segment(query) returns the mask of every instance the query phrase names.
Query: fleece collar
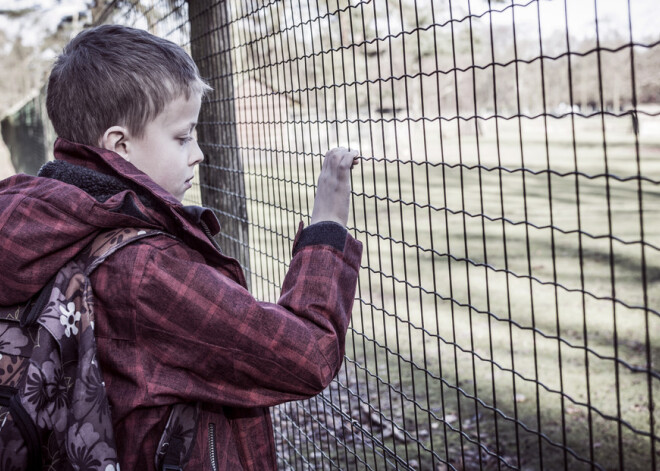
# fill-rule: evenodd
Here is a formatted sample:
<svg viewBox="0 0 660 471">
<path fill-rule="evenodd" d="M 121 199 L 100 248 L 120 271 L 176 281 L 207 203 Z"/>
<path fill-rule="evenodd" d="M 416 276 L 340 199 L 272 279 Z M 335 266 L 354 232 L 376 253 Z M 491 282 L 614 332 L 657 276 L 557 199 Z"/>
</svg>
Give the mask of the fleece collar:
<svg viewBox="0 0 660 471">
<path fill-rule="evenodd" d="M 170 194 L 139 169 L 116 153 L 108 150 L 71 142 L 59 137 L 55 143 L 54 151 L 55 161 L 47 163 L 41 170 L 39 176 L 53 178 L 78 187 L 102 203 L 118 193 L 128 190 L 134 192 L 142 204 L 146 207 L 150 217 L 167 226 L 167 221 L 163 219 L 163 215 L 169 215 L 175 219 L 183 218 L 195 225 L 204 224 L 214 236 L 220 231 L 219 222 L 211 210 L 195 206 L 184 206 Z M 140 209 L 128 207 L 125 211 L 144 220 L 145 216 L 140 217 L 133 212 Z"/>
<path fill-rule="evenodd" d="M 40 170 L 37 176 L 55 179 L 75 186 L 92 196 L 98 201 L 103 203 L 116 194 L 126 190 L 136 189 L 133 184 L 133 188 L 125 181 L 113 176 L 104 174 L 94 170 L 69 163 L 63 160 L 55 160 L 46 163 Z M 149 205 L 149 198 L 142 192 L 138 192 L 137 195 L 144 204 Z"/>
</svg>

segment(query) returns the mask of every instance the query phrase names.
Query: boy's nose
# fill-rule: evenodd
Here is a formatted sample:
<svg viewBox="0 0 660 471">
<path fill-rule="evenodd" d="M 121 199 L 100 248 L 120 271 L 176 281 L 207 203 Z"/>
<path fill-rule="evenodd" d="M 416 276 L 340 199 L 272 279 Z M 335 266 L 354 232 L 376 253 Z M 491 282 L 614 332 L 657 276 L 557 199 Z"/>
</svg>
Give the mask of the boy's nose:
<svg viewBox="0 0 660 471">
<path fill-rule="evenodd" d="M 190 162 L 191 167 L 200 163 L 204 160 L 204 155 L 199 146 L 197 142 L 198 141 L 194 141 L 194 146 L 191 153 Z"/>
</svg>

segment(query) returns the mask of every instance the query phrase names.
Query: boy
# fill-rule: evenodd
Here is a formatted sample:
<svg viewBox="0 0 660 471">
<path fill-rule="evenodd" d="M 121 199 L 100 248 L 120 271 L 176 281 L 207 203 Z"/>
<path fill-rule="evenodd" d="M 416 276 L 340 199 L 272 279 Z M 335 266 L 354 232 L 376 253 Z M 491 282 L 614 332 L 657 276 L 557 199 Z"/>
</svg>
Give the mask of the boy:
<svg viewBox="0 0 660 471">
<path fill-rule="evenodd" d="M 122 471 L 155 469 L 154 455 L 172 404 L 201 403 L 195 443 L 186 469 L 276 469 L 273 431 L 267 407 L 283 402 L 309 397 L 321 392 L 337 373 L 343 357 L 345 333 L 350 319 L 362 246 L 346 232 L 350 191 L 349 174 L 358 154 L 341 148 L 328 151 L 322 168 L 310 226 L 299 230 L 293 245 L 293 256 L 277 305 L 256 301 L 248 292 L 239 263 L 221 253 L 204 232 L 218 233 L 218 223 L 210 210 L 182 206 L 180 202 L 191 183 L 194 167 L 204 158 L 193 136 L 202 97 L 208 89 L 190 58 L 179 46 L 139 30 L 118 26 L 102 26 L 85 31 L 72 40 L 55 63 L 48 84 L 47 111 L 59 137 L 55 145 L 55 161 L 47 163 L 36 178 L 20 174 L 0 183 L 0 306 L 24 302 L 40 290 L 61 266 L 76 256 L 102 229 L 124 227 L 157 228 L 176 237 L 161 235 L 141 239 L 110 256 L 92 275 L 99 360 L 112 410 L 113 427 Z"/>
</svg>

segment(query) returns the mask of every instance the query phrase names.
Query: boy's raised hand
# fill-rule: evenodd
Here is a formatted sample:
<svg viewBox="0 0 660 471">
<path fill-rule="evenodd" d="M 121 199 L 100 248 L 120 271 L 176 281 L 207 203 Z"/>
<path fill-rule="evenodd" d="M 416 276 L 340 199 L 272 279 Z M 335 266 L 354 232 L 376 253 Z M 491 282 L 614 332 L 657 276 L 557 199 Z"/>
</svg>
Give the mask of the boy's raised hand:
<svg viewBox="0 0 660 471">
<path fill-rule="evenodd" d="M 326 153 L 318 183 L 311 220 L 311 224 L 324 221 L 334 221 L 346 227 L 348 219 L 351 187 L 350 180 L 350 172 L 352 168 L 358 161 L 358 151 L 339 147 L 330 150 Z"/>
</svg>

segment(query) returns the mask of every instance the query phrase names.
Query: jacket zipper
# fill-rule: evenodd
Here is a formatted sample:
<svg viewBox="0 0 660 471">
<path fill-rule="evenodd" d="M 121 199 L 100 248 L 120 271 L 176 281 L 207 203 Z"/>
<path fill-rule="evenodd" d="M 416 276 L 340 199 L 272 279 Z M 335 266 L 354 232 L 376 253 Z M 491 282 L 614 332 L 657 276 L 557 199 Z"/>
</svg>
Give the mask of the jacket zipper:
<svg viewBox="0 0 660 471">
<path fill-rule="evenodd" d="M 222 251 L 219 245 L 216 240 L 215 240 L 211 234 L 210 230 L 204 221 L 200 221 L 200 224 L 204 233 L 213 245 L 217 250 L 218 252 L 222 253 Z"/>
<path fill-rule="evenodd" d="M 215 423 L 209 423 L 208 428 L 208 437 L 209 453 L 210 463 L 212 471 L 218 471 L 217 455 L 215 433 Z"/>
</svg>

